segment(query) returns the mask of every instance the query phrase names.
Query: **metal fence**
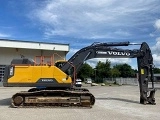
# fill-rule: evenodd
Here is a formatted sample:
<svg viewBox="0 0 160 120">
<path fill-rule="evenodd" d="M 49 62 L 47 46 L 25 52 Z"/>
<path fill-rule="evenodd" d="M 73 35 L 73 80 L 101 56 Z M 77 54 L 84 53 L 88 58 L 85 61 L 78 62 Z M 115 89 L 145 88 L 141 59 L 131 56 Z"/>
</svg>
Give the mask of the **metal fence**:
<svg viewBox="0 0 160 120">
<path fill-rule="evenodd" d="M 113 84 L 114 83 L 120 85 L 138 85 L 138 79 L 136 78 L 104 78 L 103 81 L 103 83 L 107 83 L 105 84 L 109 83 Z"/>
</svg>

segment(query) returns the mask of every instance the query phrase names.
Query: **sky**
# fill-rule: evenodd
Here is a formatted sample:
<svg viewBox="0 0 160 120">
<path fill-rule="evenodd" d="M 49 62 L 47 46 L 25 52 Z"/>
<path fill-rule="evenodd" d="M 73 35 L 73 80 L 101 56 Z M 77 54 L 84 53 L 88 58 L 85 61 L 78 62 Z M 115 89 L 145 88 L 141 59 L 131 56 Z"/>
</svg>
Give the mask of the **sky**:
<svg viewBox="0 0 160 120">
<path fill-rule="evenodd" d="M 22 40 L 27 41 L 49 42 L 54 43 L 61 43 L 70 45 L 70 52 L 66 55 L 68 60 L 74 53 L 82 48 L 90 45 L 95 42 L 99 42 L 103 43 L 110 42 L 120 42 L 129 41 L 132 43 L 138 43 L 147 42 L 151 49 L 154 60 L 155 67 L 160 67 L 160 11 L 160 0 L 0 0 L 0 39 Z M 126 63 L 132 66 L 132 68 L 136 68 L 136 60 L 127 58 L 115 59 L 110 59 L 112 64 Z M 101 60 L 105 63 L 106 59 L 93 59 L 86 62 L 94 67 L 97 61 Z M 136 48 L 132 46 L 129 48 L 133 49 Z M 138 50 L 140 46 L 136 46 Z"/>
</svg>

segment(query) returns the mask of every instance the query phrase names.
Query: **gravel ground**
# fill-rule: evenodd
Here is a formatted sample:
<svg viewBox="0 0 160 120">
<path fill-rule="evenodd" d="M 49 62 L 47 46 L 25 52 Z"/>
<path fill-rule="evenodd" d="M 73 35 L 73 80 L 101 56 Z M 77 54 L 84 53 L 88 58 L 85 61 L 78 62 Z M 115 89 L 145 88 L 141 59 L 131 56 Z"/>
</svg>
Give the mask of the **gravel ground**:
<svg viewBox="0 0 160 120">
<path fill-rule="evenodd" d="M 160 90 L 158 89 L 156 92 L 156 105 L 145 105 L 139 104 L 139 87 L 137 86 L 97 86 L 91 87 L 89 86 L 85 86 L 85 88 L 88 88 L 92 94 L 96 97 L 96 102 L 92 109 L 86 108 L 54 108 L 10 108 L 10 99 L 13 94 L 20 91 L 24 91 L 29 89 L 30 88 L 10 87 L 0 87 L 0 120 L 159 120 L 160 118 L 160 106 L 159 108 L 160 102 Z M 155 86 L 159 87 L 160 85 Z"/>
</svg>

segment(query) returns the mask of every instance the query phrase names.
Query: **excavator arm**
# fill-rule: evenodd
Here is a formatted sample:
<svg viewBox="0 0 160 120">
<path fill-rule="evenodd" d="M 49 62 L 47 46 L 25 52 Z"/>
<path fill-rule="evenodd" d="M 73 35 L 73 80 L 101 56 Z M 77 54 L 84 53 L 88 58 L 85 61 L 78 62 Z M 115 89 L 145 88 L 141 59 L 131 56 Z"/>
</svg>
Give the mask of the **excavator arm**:
<svg viewBox="0 0 160 120">
<path fill-rule="evenodd" d="M 116 42 L 112 43 L 95 43 L 90 46 L 83 48 L 75 53 L 68 61 L 61 66 L 61 70 L 68 74 L 72 76 L 72 78 L 74 77 L 75 73 L 77 73 L 81 67 L 84 62 L 89 59 L 96 58 L 137 58 L 138 72 L 138 78 L 140 90 L 140 103 L 145 104 L 149 103 L 151 104 L 155 104 L 155 97 L 154 99 L 155 91 L 154 85 L 153 68 L 153 60 L 151 51 L 147 43 L 145 42 L 144 42 L 141 44 L 131 44 L 128 42 Z M 128 46 L 130 45 L 141 45 L 140 49 L 131 50 L 127 49 L 123 49 L 117 48 L 123 46 Z M 151 81 L 151 88 L 148 87 L 148 82 Z M 73 67 L 74 65 L 74 69 Z"/>
</svg>

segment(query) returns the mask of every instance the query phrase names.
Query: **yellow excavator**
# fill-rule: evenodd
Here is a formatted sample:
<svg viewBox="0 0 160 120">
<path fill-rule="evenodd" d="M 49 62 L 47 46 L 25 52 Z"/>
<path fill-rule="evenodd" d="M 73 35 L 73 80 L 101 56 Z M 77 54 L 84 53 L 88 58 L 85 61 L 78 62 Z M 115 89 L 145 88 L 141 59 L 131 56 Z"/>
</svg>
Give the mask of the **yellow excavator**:
<svg viewBox="0 0 160 120">
<path fill-rule="evenodd" d="M 146 42 L 139 44 L 133 44 L 141 47 L 138 49 L 133 50 L 125 49 L 120 49 L 119 46 L 125 46 L 134 45 L 129 42 L 113 42 L 111 43 L 93 43 L 92 45 L 85 47 L 81 49 L 77 52 L 67 61 L 58 61 L 53 66 L 53 62 L 51 58 L 50 63 L 45 63 L 43 58 L 38 65 L 34 60 L 26 58 L 16 59 L 12 59 L 11 65 L 7 65 L 5 68 L 5 73 L 3 83 L 3 87 L 34 87 L 26 91 L 18 92 L 12 96 L 11 107 L 45 107 L 64 106 L 87 107 L 92 107 L 95 102 L 95 98 L 93 94 L 89 92 L 89 90 L 85 88 L 79 88 L 74 86 L 75 82 L 75 76 L 81 67 L 84 62 L 89 59 L 96 58 L 137 58 L 138 72 L 139 76 L 138 76 L 140 91 L 140 104 L 155 104 L 155 97 L 154 99 L 155 93 L 153 71 L 153 60 L 150 48 Z M 151 88 L 148 87 L 148 83 L 150 80 L 152 84 Z"/>
</svg>

